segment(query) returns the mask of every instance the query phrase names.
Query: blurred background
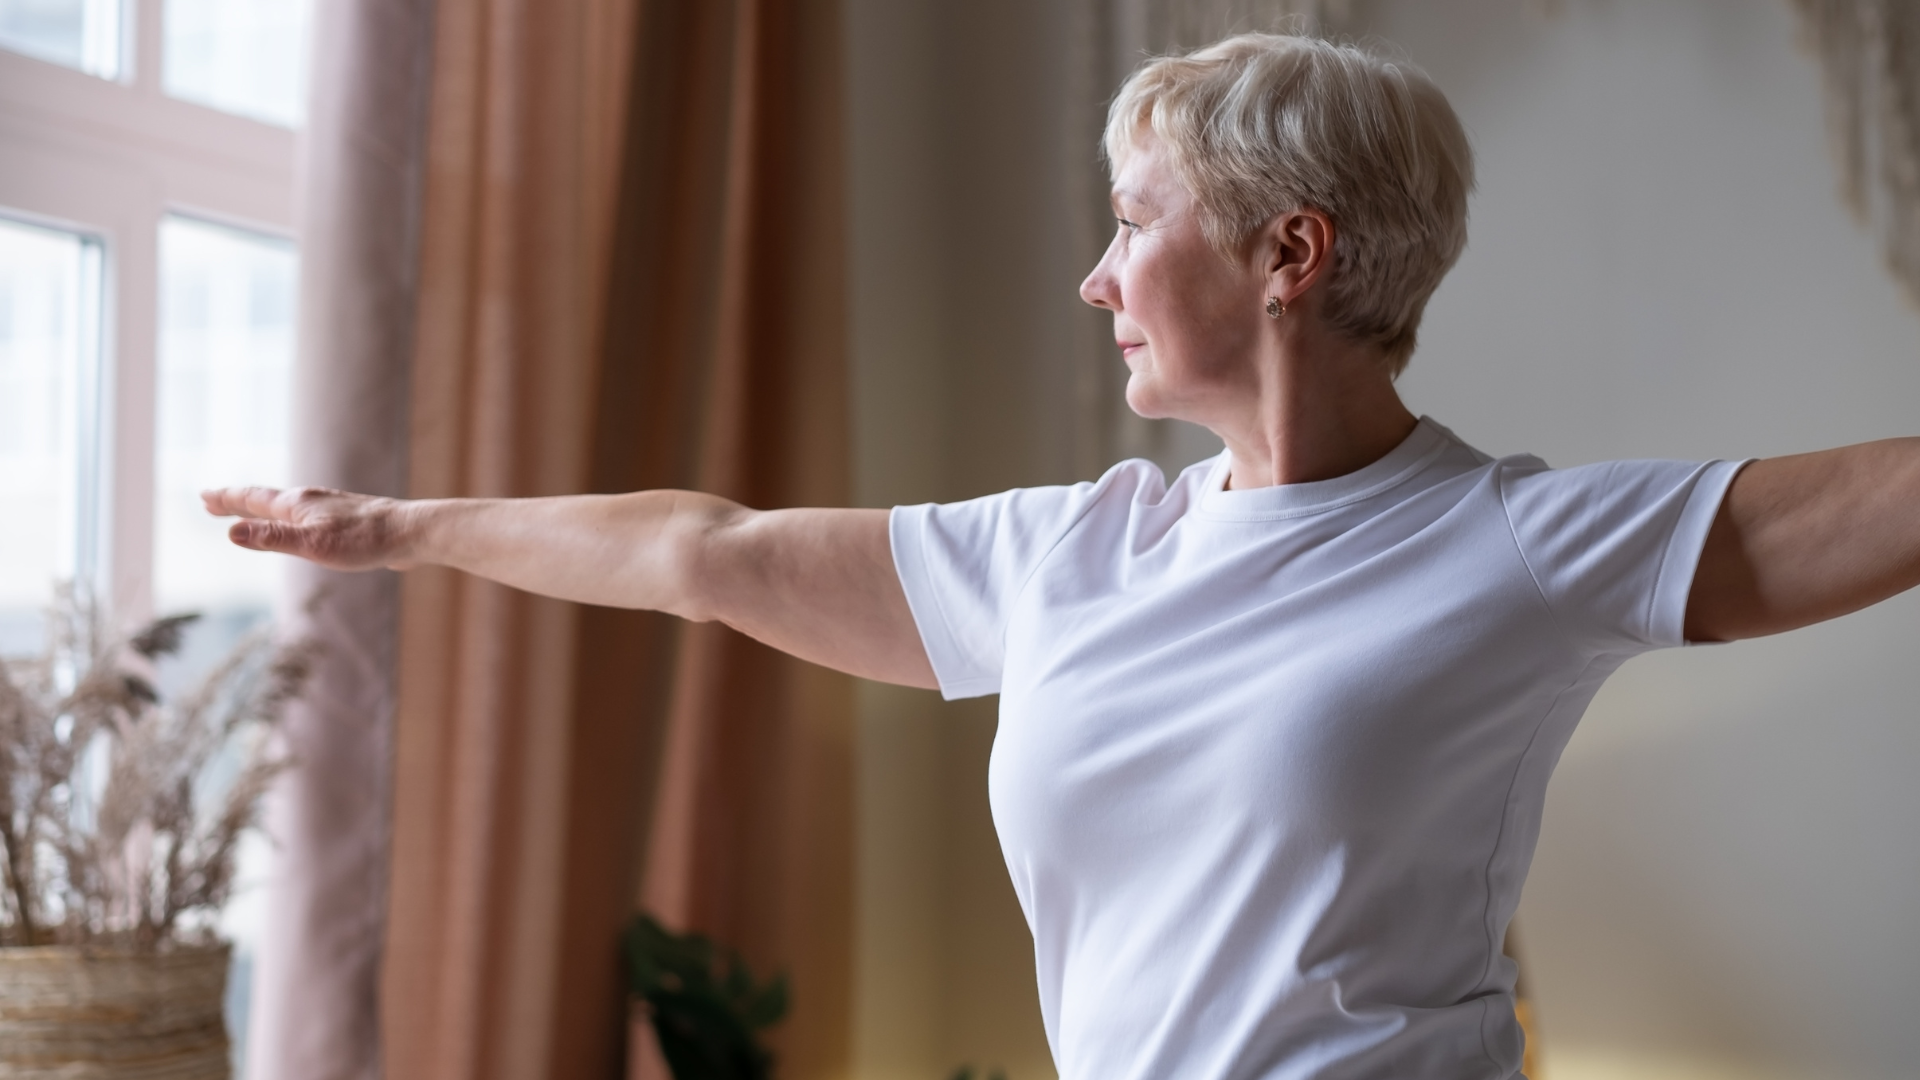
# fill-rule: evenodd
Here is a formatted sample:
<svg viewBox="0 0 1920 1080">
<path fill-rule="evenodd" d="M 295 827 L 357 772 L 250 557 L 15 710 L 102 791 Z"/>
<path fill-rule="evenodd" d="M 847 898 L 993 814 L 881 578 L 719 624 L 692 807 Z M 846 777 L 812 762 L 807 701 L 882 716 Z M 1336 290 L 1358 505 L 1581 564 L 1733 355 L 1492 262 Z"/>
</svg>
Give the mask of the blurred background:
<svg viewBox="0 0 1920 1080">
<path fill-rule="evenodd" d="M 700 487 L 767 505 L 834 502 L 883 507 L 1089 478 L 1126 455 L 1175 469 L 1219 450 L 1207 432 L 1130 417 L 1108 323 L 1075 295 L 1111 231 L 1097 141 L 1106 99 L 1141 55 L 1277 24 L 1368 41 L 1422 65 L 1448 94 L 1474 141 L 1481 173 L 1466 256 L 1432 301 L 1404 396 L 1488 453 L 1535 452 L 1557 466 L 1621 457 L 1750 458 L 1916 432 L 1920 322 L 1900 268 L 1910 223 L 1913 15 L 1874 0 L 1191 0 L 556 1 L 541 7 L 493 0 L 0 0 L 0 654 L 34 651 L 54 580 L 90 582 L 123 621 L 190 607 L 210 614 L 173 678 L 273 611 L 334 643 L 303 737 L 308 768 L 283 792 L 226 927 L 239 943 L 229 1011 L 247 1076 L 611 1077 L 630 1067 L 613 934 L 636 907 L 740 945 L 757 966 L 794 975 L 795 1011 L 778 1037 L 785 1075 L 932 1080 L 968 1063 L 1022 1080 L 1053 1076 L 1033 987 L 1031 946 L 985 806 L 995 704 L 838 679 L 760 654 L 717 631 L 535 601 L 442 574 L 336 580 L 228 549 L 192 494 L 211 484 L 313 482 L 427 496 Z M 1517 925 L 1546 1079 L 1894 1080 L 1920 1059 L 1920 665 L 1920 600 L 1912 596 L 1794 635 L 1636 659 L 1603 690 L 1560 765 Z"/>
<path fill-rule="evenodd" d="M 294 143 L 305 116 L 309 7 L 305 0 L 166 0 L 0 0 L 0 308 L 0 641 L 0 656 L 39 653 L 56 582 L 71 581 L 106 601 L 127 622 L 155 612 L 201 612 L 179 655 L 158 672 L 163 693 L 192 685 L 249 630 L 270 617 L 281 587 L 279 560 L 250 558 L 225 542 L 224 527 L 199 511 L 197 492 L 235 476 L 260 484 L 287 484 L 298 257 L 293 237 Z M 220 924 L 235 946 L 226 1010 L 236 1063 L 244 1061 L 252 968 L 276 849 L 257 834 L 242 842 L 236 894 Z"/>
</svg>

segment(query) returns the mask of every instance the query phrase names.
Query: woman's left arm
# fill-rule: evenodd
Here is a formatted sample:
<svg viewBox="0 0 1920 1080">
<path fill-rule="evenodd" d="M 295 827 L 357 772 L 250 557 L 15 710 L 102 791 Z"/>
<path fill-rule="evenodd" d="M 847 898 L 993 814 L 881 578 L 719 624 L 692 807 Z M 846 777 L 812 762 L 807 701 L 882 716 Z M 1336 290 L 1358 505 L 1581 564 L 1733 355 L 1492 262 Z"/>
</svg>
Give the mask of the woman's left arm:
<svg viewBox="0 0 1920 1080">
<path fill-rule="evenodd" d="M 1782 632 L 1851 613 L 1920 584 L 1920 438 L 1901 438 L 1755 462 L 1745 467 L 1733 482 L 1709 532 L 1690 592 L 1684 632 L 1689 641 L 1728 641 Z"/>
</svg>

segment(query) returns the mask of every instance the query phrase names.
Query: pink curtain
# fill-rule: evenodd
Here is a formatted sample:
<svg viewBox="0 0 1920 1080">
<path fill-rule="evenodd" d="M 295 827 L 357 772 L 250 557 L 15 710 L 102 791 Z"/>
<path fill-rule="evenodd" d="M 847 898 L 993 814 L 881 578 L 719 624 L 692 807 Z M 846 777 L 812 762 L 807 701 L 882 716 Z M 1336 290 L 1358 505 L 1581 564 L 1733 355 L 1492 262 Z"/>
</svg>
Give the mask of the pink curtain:
<svg viewBox="0 0 1920 1080">
<path fill-rule="evenodd" d="M 339 0 L 318 6 L 317 90 L 306 140 L 299 480 L 424 497 L 704 487 L 762 506 L 846 501 L 838 7 L 831 3 L 712 0 Z M 446 571 L 344 576 L 303 570 L 297 595 L 324 594 L 306 625 L 328 649 L 312 693 L 292 725 L 302 764 L 271 808 L 289 870 L 275 897 L 276 926 L 260 960 L 249 1068 L 258 1077 L 613 1077 L 623 1070 L 628 1017 L 616 951 L 618 931 L 643 895 L 667 920 L 713 933 L 794 980 L 796 1009 L 780 1037 L 785 1076 L 842 1073 L 847 1060 L 851 830 L 848 680 L 786 659 L 719 627 L 684 628 L 666 617 L 550 602 Z"/>
<path fill-rule="evenodd" d="M 847 499 L 842 349 L 837 17 L 834 5 L 703 0 L 442 0 L 437 31 L 413 386 L 411 491 L 417 496 L 542 494 L 698 485 L 765 506 Z M 621 1070 L 626 1014 L 615 945 L 643 879 L 665 916 L 739 944 L 762 968 L 791 971 L 798 1001 L 783 1047 L 789 1077 L 839 1072 L 846 1059 L 850 817 L 847 680 L 792 663 L 717 627 L 684 628 L 660 616 L 557 604 L 442 571 L 410 573 L 403 594 L 390 925 L 383 1010 L 388 1074 L 407 1077 L 614 1076 Z"/>
<path fill-rule="evenodd" d="M 386 1070 L 394 1078 L 605 1076 L 618 1063 L 621 1005 L 612 945 L 645 811 L 646 715 L 620 714 L 592 696 L 597 661 L 647 683 L 647 649 L 601 650 L 580 609 L 442 570 L 409 573 L 403 586 L 390 917 L 382 1000 Z M 440 0 L 437 13 L 414 355 L 410 490 L 415 497 L 548 495 L 586 491 L 592 485 L 598 384 L 636 5 L 628 0 Z M 605 791 L 606 770 L 626 776 L 625 789 Z"/>
<path fill-rule="evenodd" d="M 792 980 L 794 1011 L 775 1039 L 785 1077 L 829 1076 L 844 1072 L 850 1050 L 852 817 L 851 680 L 798 662 L 716 624 L 687 627 L 676 673 L 660 796 L 655 808 L 643 904 L 671 925 L 702 931 L 742 949 L 762 971 L 785 970 Z M 839 28 L 837 5 L 738 0 L 732 8 L 726 110 L 714 117 L 727 139 L 708 304 L 707 390 L 696 473 L 698 487 L 759 507 L 847 504 L 850 494 L 847 424 Z"/>
</svg>

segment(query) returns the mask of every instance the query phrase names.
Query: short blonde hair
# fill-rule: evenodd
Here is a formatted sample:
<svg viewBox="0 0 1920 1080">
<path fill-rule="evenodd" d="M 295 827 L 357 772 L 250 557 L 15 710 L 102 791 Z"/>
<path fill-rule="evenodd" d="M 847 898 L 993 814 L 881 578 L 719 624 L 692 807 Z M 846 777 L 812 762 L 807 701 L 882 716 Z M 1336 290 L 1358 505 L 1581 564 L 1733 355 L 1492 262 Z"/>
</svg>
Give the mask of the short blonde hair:
<svg viewBox="0 0 1920 1080">
<path fill-rule="evenodd" d="M 1249 32 L 1189 53 L 1152 59 L 1127 79 L 1110 108 L 1103 149 L 1114 169 L 1147 132 L 1163 145 L 1175 174 L 1197 200 L 1205 236 L 1224 257 L 1237 258 L 1247 240 L 1278 213 L 1311 207 L 1327 214 L 1337 227 L 1324 316 L 1336 330 L 1381 348 L 1396 376 L 1411 357 L 1425 304 L 1466 244 L 1467 196 L 1473 185 L 1473 161 L 1465 131 L 1442 93 L 1422 71 L 1350 45 L 1285 35 Z"/>
</svg>

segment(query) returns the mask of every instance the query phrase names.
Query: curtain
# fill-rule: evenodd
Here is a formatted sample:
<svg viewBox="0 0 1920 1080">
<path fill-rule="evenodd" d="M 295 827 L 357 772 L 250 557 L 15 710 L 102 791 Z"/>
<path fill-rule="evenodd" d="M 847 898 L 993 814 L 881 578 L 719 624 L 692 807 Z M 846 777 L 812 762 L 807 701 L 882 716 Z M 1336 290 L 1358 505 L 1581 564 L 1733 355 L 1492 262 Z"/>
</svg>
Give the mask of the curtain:
<svg viewBox="0 0 1920 1080">
<path fill-rule="evenodd" d="M 618 988 L 610 944 L 629 889 L 631 833 L 644 810 L 645 720 L 590 692 L 615 666 L 643 693 L 659 677 L 645 626 L 614 649 L 593 649 L 581 610 L 436 568 L 408 573 L 403 584 L 389 923 L 381 1006 L 386 1075 L 411 1079 L 606 1074 L 617 1056 Z M 415 497 L 550 495 L 587 491 L 592 477 L 594 407 L 635 7 L 629 0 L 443 0 L 437 5 L 412 386 L 410 492 Z M 584 753 L 631 771 L 626 784 L 609 792 L 598 761 L 576 769 Z M 605 958 L 581 947 L 581 935 L 602 940 Z"/>
<path fill-rule="evenodd" d="M 711 148 L 725 174 L 699 323 L 709 373 L 697 486 L 756 507 L 847 504 L 851 494 L 847 409 L 840 20 L 837 4 L 739 0 L 731 5 L 691 5 L 711 17 L 729 19 L 729 81 L 723 110 L 708 117 L 727 142 Z M 739 948 L 763 971 L 785 970 L 793 985 L 793 1012 L 774 1038 L 783 1076 L 798 1078 L 843 1073 L 850 1053 L 852 843 L 852 680 L 791 659 L 716 624 L 688 626 L 677 668 L 663 776 L 642 897 L 644 905 L 672 925 L 702 931 Z M 691 120 L 672 93 L 651 91 L 636 102 L 649 131 L 633 141 L 637 153 L 650 153 L 662 129 Z M 682 261 L 653 259 L 622 295 L 659 295 L 646 274 Z M 655 215 L 668 201 L 641 196 L 629 202 L 640 214 Z M 636 310 L 629 326 L 640 334 L 652 319 Z M 642 40 L 665 48 L 672 38 L 649 31 Z"/>
<path fill-rule="evenodd" d="M 399 496 L 406 491 L 407 381 L 414 321 L 417 221 L 432 15 L 431 0 L 338 0 L 316 8 L 313 87 L 302 162 L 300 343 L 295 395 L 294 472 L 300 482 Z M 300 767 L 286 776 L 268 804 L 267 824 L 282 853 L 268 908 L 273 913 L 255 961 L 248 1039 L 247 1075 L 292 1080 L 372 1078 L 380 1072 L 376 993 L 385 916 L 389 783 L 398 589 L 394 574 L 344 575 L 297 563 L 290 572 L 294 629 L 322 645 L 306 696 L 290 710 L 286 730 Z"/>
<path fill-rule="evenodd" d="M 704 488 L 761 506 L 845 502 L 836 7 L 825 3 L 682 0 L 441 0 L 436 28 L 414 357 L 410 489 L 415 496 L 518 496 L 670 486 Z M 791 1077 L 834 1071 L 844 1061 L 850 827 L 847 680 L 790 661 L 721 628 L 542 600 L 447 571 L 411 572 L 403 583 L 391 890 L 382 1015 L 391 1077 L 617 1076 L 626 1021 L 616 953 L 617 932 L 643 893 L 668 922 L 705 930 L 743 949 L 760 969 L 790 972 L 797 1001 L 780 1049 Z"/>
</svg>

